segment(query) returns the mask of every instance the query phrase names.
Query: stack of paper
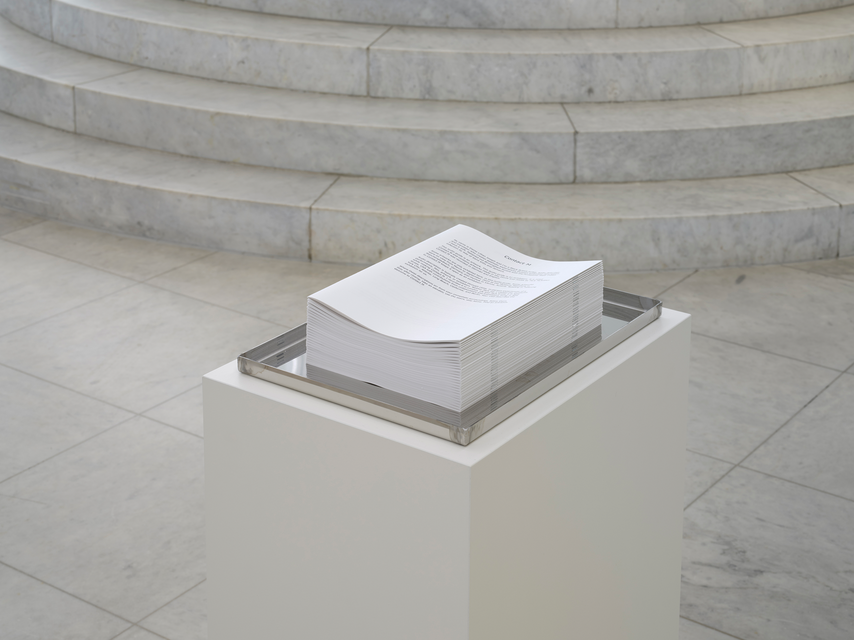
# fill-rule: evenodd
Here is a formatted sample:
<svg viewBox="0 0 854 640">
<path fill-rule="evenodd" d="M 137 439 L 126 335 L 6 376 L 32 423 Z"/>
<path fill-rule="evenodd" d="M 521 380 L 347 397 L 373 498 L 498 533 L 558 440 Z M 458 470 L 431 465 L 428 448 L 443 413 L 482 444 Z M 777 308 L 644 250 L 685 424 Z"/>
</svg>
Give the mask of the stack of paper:
<svg viewBox="0 0 854 640">
<path fill-rule="evenodd" d="M 559 262 L 536 259 L 522 254 L 469 227 L 459 225 L 308 297 L 307 364 L 309 376 L 321 379 L 326 371 L 374 385 L 460 413 L 569 344 L 600 335 L 604 278 L 601 261 Z"/>
</svg>

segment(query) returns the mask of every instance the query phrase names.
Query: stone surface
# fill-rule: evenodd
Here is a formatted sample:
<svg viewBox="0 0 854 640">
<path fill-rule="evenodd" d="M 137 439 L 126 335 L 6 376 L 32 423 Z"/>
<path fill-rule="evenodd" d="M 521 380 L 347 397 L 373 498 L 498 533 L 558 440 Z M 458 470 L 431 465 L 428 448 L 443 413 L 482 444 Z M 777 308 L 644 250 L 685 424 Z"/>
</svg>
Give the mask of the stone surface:
<svg viewBox="0 0 854 640">
<path fill-rule="evenodd" d="M 740 179 L 611 185 L 536 186 L 532 185 L 451 185 L 439 183 L 341 178 L 312 208 L 312 258 L 320 261 L 362 263 L 373 263 L 459 223 L 468 224 L 527 254 L 548 259 L 604 259 L 606 271 L 695 267 L 725 264 L 766 263 L 835 256 L 839 229 L 839 206 L 787 176 L 766 176 Z"/>
<path fill-rule="evenodd" d="M 735 469 L 685 511 L 683 551 L 682 616 L 739 638 L 848 640 L 854 625 L 854 593 L 851 576 L 854 571 L 854 503 L 747 470 Z"/>
<path fill-rule="evenodd" d="M 0 239 L 0 272 L 4 273 L 0 281 L 0 296 L 3 300 L 0 310 L 0 335 L 5 335 L 37 322 L 51 317 L 132 285 L 133 281 L 5 241 Z"/>
<path fill-rule="evenodd" d="M 47 221 L 7 235 L 6 240 L 135 280 L 145 280 L 207 255 L 209 251 L 111 234 L 52 221 Z"/>
<path fill-rule="evenodd" d="M 296 92 L 213 82 L 154 71 L 144 70 L 93 83 L 77 90 L 77 131 L 100 138 L 187 155 L 273 167 L 349 174 L 475 182 L 570 182 L 573 170 L 573 129 L 560 105 L 515 105 L 387 100 Z"/>
<path fill-rule="evenodd" d="M 787 265 L 791 267 L 817 274 L 854 281 L 854 258 L 845 258 L 798 263 Z"/>
<path fill-rule="evenodd" d="M 693 270 L 672 270 L 668 271 L 641 272 L 637 273 L 605 273 L 605 286 L 610 288 L 654 298 L 658 298 L 668 289 L 693 273 Z"/>
<path fill-rule="evenodd" d="M 854 364 L 854 345 L 848 336 L 854 335 L 854 283 L 780 266 L 764 266 L 746 270 L 738 268 L 700 271 L 684 282 L 673 287 L 668 293 L 668 303 L 672 308 L 693 314 L 692 328 L 695 332 L 842 371 Z"/>
<path fill-rule="evenodd" d="M 0 495 L 0 529 L 4 542 L 0 551 L 0 560 L 131 621 L 138 621 L 204 579 L 205 573 L 202 440 L 143 418 L 136 418 L 3 483 Z"/>
<path fill-rule="evenodd" d="M 851 463 L 851 455 L 854 450 L 854 376 L 843 375 L 744 462 L 744 466 L 853 500 L 854 496 L 854 467 Z"/>
<path fill-rule="evenodd" d="M 132 627 L 115 638 L 114 640 L 159 640 L 160 637 L 142 628 L 135 626 Z"/>
<path fill-rule="evenodd" d="M 688 449 L 734 463 L 740 462 L 823 390 L 839 374 L 831 370 L 695 334 L 692 339 L 691 370 L 687 445 Z M 694 330 L 702 332 L 702 319 L 695 317 Z M 691 289 L 693 276 L 683 286 Z M 673 308 L 685 310 L 674 301 Z"/>
<path fill-rule="evenodd" d="M 126 0 L 57 0 L 53 5 L 53 32 L 55 41 L 72 48 L 111 59 L 192 76 L 282 88 L 360 95 L 367 92 L 367 47 L 386 31 L 388 27 L 350 24 L 260 15 L 211 7 L 177 0 L 147 0 L 143 3 Z"/>
<path fill-rule="evenodd" d="M 112 640 L 116 634 L 129 627 L 129 623 L 12 568 L 0 564 L 0 600 L 3 604 L 3 636 L 10 640 L 34 640 L 44 638 L 61 638 L 65 640 Z"/>
<path fill-rule="evenodd" d="M 743 2 L 686 2 L 682 0 L 647 0 L 643 1 L 622 2 L 620 6 L 618 27 L 636 27 L 700 23 L 704 24 L 758 19 L 767 17 L 788 15 L 833 8 L 849 4 L 848 0 L 754 0 Z"/>
<path fill-rule="evenodd" d="M 15 231 L 43 222 L 43 218 L 0 206 L 0 236 L 4 236 Z"/>
<path fill-rule="evenodd" d="M 21 28 L 47 40 L 52 39 L 51 18 L 51 0 L 28 0 L 24 2 L 17 0 L 0 0 L 0 17 L 5 18 Z"/>
<path fill-rule="evenodd" d="M 75 131 L 74 87 L 79 84 L 129 71 L 134 67 L 93 57 L 86 54 L 68 50 L 45 41 L 0 18 L 0 110 L 57 128 Z"/>
<path fill-rule="evenodd" d="M 171 640 L 208 640 L 206 583 L 203 582 L 146 618 L 140 622 L 141 626 Z"/>
<path fill-rule="evenodd" d="M 306 297 L 364 268 L 360 266 L 283 261 L 228 253 L 218 253 L 170 272 L 150 281 L 153 285 L 213 304 L 251 315 L 277 324 L 288 330 L 306 321 Z"/>
<path fill-rule="evenodd" d="M 771 19 L 716 25 L 706 25 L 707 29 L 745 47 L 742 74 L 742 93 L 782 90 L 854 81 L 854 69 L 849 63 L 854 55 L 854 7 L 848 7 Z"/>
<path fill-rule="evenodd" d="M 700 178 L 770 173 L 844 164 L 854 160 L 854 83 L 834 86 L 747 96 L 664 102 L 589 105 L 581 104 L 566 105 L 567 112 L 578 132 L 576 146 L 576 181 L 581 182 L 616 182 Z"/>
<path fill-rule="evenodd" d="M 296 258 L 309 257 L 308 207 L 330 186 L 336 177 L 250 167 L 177 156 L 63 134 L 0 114 L 0 131 L 12 133 L 8 142 L 0 141 L 0 203 L 7 198 L 7 204 L 82 225 L 180 243 Z M 27 153 L 25 144 L 27 133 L 36 143 Z M 20 159 L 16 162 L 3 164 L 2 156 Z"/>
<path fill-rule="evenodd" d="M 684 618 L 680 618 L 679 636 L 679 640 L 732 640 L 733 636 L 721 633 L 707 626 L 704 626 Z"/>
<path fill-rule="evenodd" d="M 686 478 L 684 496 L 684 506 L 687 507 L 731 469 L 734 465 L 687 450 L 686 455 Z"/>
<path fill-rule="evenodd" d="M 843 205 L 840 230 L 839 249 L 839 256 L 854 256 L 854 167 L 850 166 L 837 167 L 797 173 L 793 176 Z"/>
<path fill-rule="evenodd" d="M 0 406 L 2 410 L 3 429 L 0 433 L 0 482 L 37 464 L 133 416 L 130 413 L 0 365 Z"/>
<path fill-rule="evenodd" d="M 261 320 L 206 304 L 140 283 L 120 293 L 74 309 L 0 339 L 0 362 L 16 367 L 44 379 L 135 412 L 143 412 L 198 385 L 204 373 L 234 358 L 244 351 L 281 333 L 280 327 Z"/>
<path fill-rule="evenodd" d="M 393 28 L 372 45 L 370 57 L 370 95 L 382 97 L 500 102 L 589 102 L 674 99 L 739 94 L 740 48 L 730 41 L 697 27 L 626 30 L 596 30 L 573 32 L 549 31 L 465 31 L 446 29 Z"/>
<path fill-rule="evenodd" d="M 686 2 L 682 0 L 636 0 L 620 3 L 619 13 L 613 0 L 598 2 L 585 1 L 568 3 L 552 0 L 530 3 L 507 0 L 485 0 L 463 3 L 451 0 L 287 0 L 207 0 L 207 4 L 225 6 L 266 13 L 346 20 L 356 22 L 420 26 L 477 28 L 536 29 L 561 29 L 658 26 L 754 19 L 820 10 L 849 4 L 851 0 L 753 0 L 741 2 Z M 619 22 L 614 24 L 618 12 Z"/>
<path fill-rule="evenodd" d="M 201 437 L 204 435 L 202 396 L 201 386 L 189 390 L 151 409 L 143 414 L 147 417 L 180 429 Z"/>
<path fill-rule="evenodd" d="M 558 0 L 544 0 L 534 3 L 525 3 L 514 0 L 481 0 L 463 3 L 453 0 L 208 0 L 207 4 L 225 6 L 266 13 L 371 23 L 463 28 L 592 28 L 613 27 L 616 23 L 616 0 L 582 0 L 569 3 Z"/>
</svg>

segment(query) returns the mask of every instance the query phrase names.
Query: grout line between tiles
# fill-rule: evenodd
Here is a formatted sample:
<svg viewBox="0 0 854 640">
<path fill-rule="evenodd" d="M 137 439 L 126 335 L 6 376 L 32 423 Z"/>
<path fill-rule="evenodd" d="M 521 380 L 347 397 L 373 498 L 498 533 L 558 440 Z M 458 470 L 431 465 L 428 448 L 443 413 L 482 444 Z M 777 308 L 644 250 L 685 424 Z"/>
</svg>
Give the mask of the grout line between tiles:
<svg viewBox="0 0 854 640">
<path fill-rule="evenodd" d="M 841 276 L 813 271 L 807 268 L 795 266 L 791 264 L 783 264 L 778 266 L 795 270 L 813 275 L 832 279 L 850 284 L 854 284 L 851 278 L 847 278 Z M 834 258 L 830 260 L 836 260 L 839 258 Z"/>
<path fill-rule="evenodd" d="M 144 616 L 135 624 L 141 628 L 145 629 L 147 632 L 152 630 L 142 626 L 142 623 L 148 618 L 152 616 L 188 593 L 192 590 L 198 587 L 205 582 L 206 582 L 207 578 L 201 579 L 201 581 L 185 590 L 174 598 Z"/>
<path fill-rule="evenodd" d="M 327 192 L 340 180 L 341 176 L 340 175 L 335 177 L 335 178 L 308 206 L 309 215 L 308 232 L 308 248 L 307 253 L 309 262 L 312 262 L 313 250 L 313 219 L 314 207 Z"/>
<path fill-rule="evenodd" d="M 391 30 L 394 26 L 390 26 L 365 48 L 366 55 L 366 96 L 371 98 L 370 75 L 370 65 L 371 47 L 375 44 Z"/>
<path fill-rule="evenodd" d="M 679 617 L 688 621 L 703 627 L 714 631 L 726 636 L 733 638 L 737 640 L 745 640 L 738 636 L 722 631 L 721 630 L 706 624 L 697 621 L 684 616 Z"/>
<path fill-rule="evenodd" d="M 4 338 L 23 330 L 29 328 L 57 317 L 65 313 L 73 311 L 91 303 L 99 301 L 107 297 L 140 285 L 141 283 L 132 280 L 130 285 L 118 289 L 102 296 L 86 301 L 80 304 L 58 312 L 57 313 L 37 320 L 26 325 L 10 331 L 6 333 L 0 333 L 0 338 Z M 0 364 L 10 365 L 0 361 Z"/>
<path fill-rule="evenodd" d="M 851 498 L 837 494 L 815 487 L 803 483 L 779 476 L 754 468 L 742 465 L 741 468 L 750 471 L 772 478 L 825 494 L 827 495 L 854 503 L 854 498 Z"/>
<path fill-rule="evenodd" d="M 714 460 L 727 464 L 732 465 L 736 465 L 737 463 L 714 456 L 701 452 L 692 449 L 686 446 L 686 451 Z"/>
<path fill-rule="evenodd" d="M 682 278 L 673 284 L 669 286 L 659 293 L 654 296 L 658 298 L 671 289 L 676 286 L 684 282 L 699 271 L 699 269 L 695 269 Z"/>
<path fill-rule="evenodd" d="M 840 372 L 832 381 L 825 386 L 782 424 L 751 450 L 737 463 L 730 469 L 708 487 L 699 495 L 683 508 L 683 512 L 692 506 L 732 472 L 735 468 L 740 468 L 752 471 L 755 470 L 741 466 L 749 457 L 795 419 L 799 415 L 817 398 L 840 378 L 845 372 Z M 787 482 L 797 483 L 782 478 L 778 478 Z M 820 490 L 809 487 L 808 488 L 818 491 Z"/>
<path fill-rule="evenodd" d="M 710 335 L 697 331 L 692 331 L 692 334 L 706 338 L 749 349 L 770 355 L 821 368 L 836 372 L 842 372 L 842 370 L 833 367 L 804 360 L 790 356 L 777 353 L 749 345 L 740 343 L 730 340 Z"/>
<path fill-rule="evenodd" d="M 39 582 L 51 588 L 61 592 L 77 600 L 95 608 L 129 624 L 129 625 L 134 626 L 132 622 L 124 617 L 86 600 L 68 591 L 39 578 L 4 561 L 0 560 L 0 564 Z M 129 629 L 125 629 L 122 633 L 126 632 Z"/>
<path fill-rule="evenodd" d="M 182 433 L 199 438 L 199 439 L 204 440 L 204 437 L 198 434 L 191 432 L 187 430 L 165 422 L 159 419 L 143 414 L 139 414 L 138 416 L 159 424 L 166 427 L 177 430 Z"/>
<path fill-rule="evenodd" d="M 59 456 L 83 444 L 108 432 L 138 417 L 137 415 L 132 415 L 109 427 L 89 437 L 79 441 L 65 449 L 55 453 L 16 473 L 0 481 L 0 490 L 2 490 L 3 484 L 12 479 L 33 469 L 38 466 Z M 12 498 L 15 496 L 7 496 Z"/>
<path fill-rule="evenodd" d="M 804 186 L 835 203 L 841 207 L 845 205 L 834 198 L 815 187 L 805 182 L 799 178 L 791 172 L 784 174 L 787 176 L 798 182 Z"/>
</svg>

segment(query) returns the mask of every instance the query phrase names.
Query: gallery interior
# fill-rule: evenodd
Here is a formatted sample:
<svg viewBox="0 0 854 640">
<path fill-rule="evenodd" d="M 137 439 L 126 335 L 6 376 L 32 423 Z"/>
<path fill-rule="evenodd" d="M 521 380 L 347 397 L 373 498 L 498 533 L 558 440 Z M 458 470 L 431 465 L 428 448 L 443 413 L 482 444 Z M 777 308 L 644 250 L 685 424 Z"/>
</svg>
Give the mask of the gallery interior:
<svg viewBox="0 0 854 640">
<path fill-rule="evenodd" d="M 207 636 L 202 375 L 306 320 L 306 296 L 457 224 L 466 224 L 530 256 L 552 260 L 604 260 L 606 286 L 653 298 L 692 316 L 679 634 L 680 640 L 850 640 L 854 635 L 854 129 L 854 0 L 539 0 L 0 0 L 0 605 L 4 638 L 85 638 L 89 640 L 205 640 Z"/>
</svg>

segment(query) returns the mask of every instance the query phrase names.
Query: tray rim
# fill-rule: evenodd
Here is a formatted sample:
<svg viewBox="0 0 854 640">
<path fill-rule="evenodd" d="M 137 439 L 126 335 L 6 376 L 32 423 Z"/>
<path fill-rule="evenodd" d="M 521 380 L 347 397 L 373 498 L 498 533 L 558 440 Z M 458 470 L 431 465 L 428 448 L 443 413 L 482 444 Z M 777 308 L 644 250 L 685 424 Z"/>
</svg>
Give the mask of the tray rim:
<svg viewBox="0 0 854 640">
<path fill-rule="evenodd" d="M 413 429 L 465 446 L 496 426 L 508 417 L 573 375 L 660 317 L 662 306 L 661 300 L 604 287 L 605 304 L 639 314 L 622 327 L 564 364 L 555 371 L 528 387 L 477 422 L 467 427 L 456 427 L 384 402 L 300 376 L 259 361 L 287 351 L 304 342 L 306 323 L 301 324 L 239 355 L 237 361 L 241 373 L 353 409 Z"/>
</svg>

